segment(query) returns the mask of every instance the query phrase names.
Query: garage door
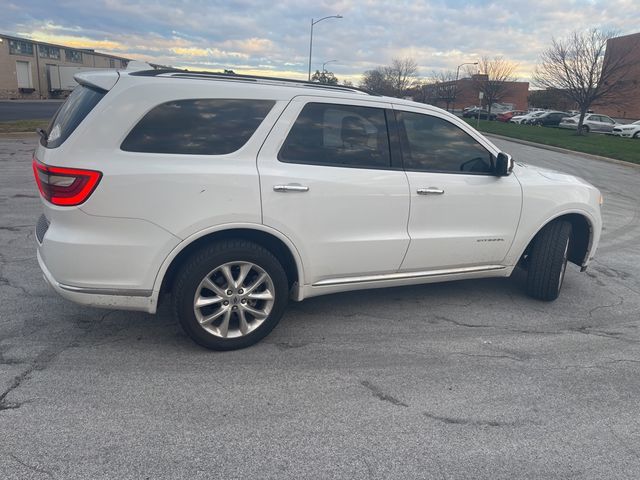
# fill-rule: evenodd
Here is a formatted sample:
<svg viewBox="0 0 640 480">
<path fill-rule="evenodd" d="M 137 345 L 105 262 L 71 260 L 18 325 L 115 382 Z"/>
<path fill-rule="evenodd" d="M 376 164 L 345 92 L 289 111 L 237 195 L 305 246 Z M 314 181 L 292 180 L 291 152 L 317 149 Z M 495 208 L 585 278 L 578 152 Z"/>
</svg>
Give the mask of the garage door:
<svg viewBox="0 0 640 480">
<path fill-rule="evenodd" d="M 20 61 L 16 61 L 16 69 L 18 85 L 18 88 L 32 88 L 31 71 L 29 62 Z"/>
</svg>

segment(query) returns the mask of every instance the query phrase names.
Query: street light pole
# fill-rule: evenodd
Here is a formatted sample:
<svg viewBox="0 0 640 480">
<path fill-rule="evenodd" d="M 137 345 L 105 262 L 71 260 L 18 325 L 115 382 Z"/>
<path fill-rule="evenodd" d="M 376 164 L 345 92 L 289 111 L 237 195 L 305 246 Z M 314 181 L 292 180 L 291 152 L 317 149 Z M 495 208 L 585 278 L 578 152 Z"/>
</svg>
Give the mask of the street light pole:
<svg viewBox="0 0 640 480">
<path fill-rule="evenodd" d="M 458 85 L 459 71 L 462 66 L 467 65 L 478 65 L 478 62 L 469 62 L 458 65 L 456 72 L 456 76 L 455 80 L 454 91 L 452 106 L 452 112 L 456 111 L 455 110 L 455 103 L 457 96 Z"/>
<path fill-rule="evenodd" d="M 309 54 L 308 77 L 309 82 L 311 78 L 311 65 L 312 55 L 313 33 L 313 29 L 314 25 L 324 20 L 331 18 L 337 18 L 339 19 L 344 18 L 340 15 L 330 15 L 332 16 L 327 16 L 315 21 L 312 17 L 311 21 L 310 30 L 310 41 Z"/>
<path fill-rule="evenodd" d="M 322 71 L 324 74 L 325 70 L 325 65 L 333 62 L 337 62 L 337 60 L 328 60 L 330 61 L 323 62 L 322 65 Z"/>
</svg>

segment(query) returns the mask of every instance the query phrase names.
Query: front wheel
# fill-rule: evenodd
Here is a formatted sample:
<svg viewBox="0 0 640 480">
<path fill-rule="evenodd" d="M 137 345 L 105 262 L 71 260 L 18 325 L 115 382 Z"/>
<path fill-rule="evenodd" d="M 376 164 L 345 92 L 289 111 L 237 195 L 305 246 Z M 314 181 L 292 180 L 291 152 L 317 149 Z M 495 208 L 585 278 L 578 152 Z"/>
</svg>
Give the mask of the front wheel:
<svg viewBox="0 0 640 480">
<path fill-rule="evenodd" d="M 244 240 L 230 240 L 215 243 L 200 250 L 190 257 L 179 272 L 174 289 L 173 300 L 174 314 L 187 334 L 198 344 L 213 350 L 232 350 L 247 347 L 254 344 L 270 333 L 280 320 L 288 300 L 288 282 L 283 267 L 272 253 L 259 245 Z"/>
<path fill-rule="evenodd" d="M 540 300 L 551 301 L 558 297 L 565 277 L 572 227 L 571 223 L 563 220 L 556 220 L 545 226 L 534 239 L 528 261 L 528 271 L 526 288 L 529 295 Z"/>
</svg>

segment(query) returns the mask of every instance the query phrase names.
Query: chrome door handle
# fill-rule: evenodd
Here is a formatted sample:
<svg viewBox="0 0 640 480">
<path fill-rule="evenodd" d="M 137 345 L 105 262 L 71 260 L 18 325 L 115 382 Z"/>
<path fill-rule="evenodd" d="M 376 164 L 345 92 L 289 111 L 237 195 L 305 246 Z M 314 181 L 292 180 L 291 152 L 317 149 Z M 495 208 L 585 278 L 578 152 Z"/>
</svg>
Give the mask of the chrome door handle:
<svg viewBox="0 0 640 480">
<path fill-rule="evenodd" d="M 441 195 L 445 193 L 444 190 L 436 187 L 429 187 L 427 188 L 421 188 L 417 189 L 417 194 L 420 195 Z"/>
<path fill-rule="evenodd" d="M 309 191 L 309 187 L 298 184 L 289 184 L 285 185 L 275 185 L 272 189 L 276 192 L 305 192 Z"/>
</svg>

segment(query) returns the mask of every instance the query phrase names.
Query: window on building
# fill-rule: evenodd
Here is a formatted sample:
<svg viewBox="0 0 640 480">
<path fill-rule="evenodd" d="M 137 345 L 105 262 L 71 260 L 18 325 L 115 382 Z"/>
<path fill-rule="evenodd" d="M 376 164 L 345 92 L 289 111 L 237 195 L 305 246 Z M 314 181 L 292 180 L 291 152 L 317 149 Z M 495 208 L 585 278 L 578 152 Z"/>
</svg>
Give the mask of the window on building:
<svg viewBox="0 0 640 480">
<path fill-rule="evenodd" d="M 122 150 L 134 152 L 209 155 L 223 155 L 237 151 L 247 142 L 276 102 L 265 100 L 231 99 L 192 99 L 173 101 L 161 104 L 148 112 L 131 131 L 121 146 Z"/>
<path fill-rule="evenodd" d="M 109 59 L 109 67 L 111 68 L 115 68 L 115 60 L 113 59 Z"/>
<path fill-rule="evenodd" d="M 385 114 L 383 109 L 377 108 L 321 103 L 309 103 L 304 107 L 288 135 L 277 158 L 282 162 L 350 167 L 379 168 L 387 168 L 391 165 L 389 145 Z"/>
<path fill-rule="evenodd" d="M 45 58 L 59 60 L 60 58 L 60 48 L 56 47 L 44 45 L 38 45 L 38 51 L 40 58 Z"/>
<path fill-rule="evenodd" d="M 67 62 L 77 63 L 81 63 L 83 62 L 82 53 L 81 51 L 69 49 L 65 49 L 65 57 Z"/>
<path fill-rule="evenodd" d="M 29 56 L 33 56 L 33 43 L 25 41 L 19 40 L 9 40 L 9 46 L 10 54 L 17 55 Z"/>
<path fill-rule="evenodd" d="M 406 170 L 451 173 L 488 174 L 493 172 L 493 163 L 491 154 L 479 143 L 460 128 L 443 119 L 429 115 L 407 112 L 397 112 L 396 116 L 401 132 L 401 143 L 404 166 Z"/>
<path fill-rule="evenodd" d="M 33 85 L 32 84 L 32 75 L 30 62 L 26 61 L 16 61 L 16 71 L 18 88 L 23 89 L 31 89 Z"/>
</svg>

